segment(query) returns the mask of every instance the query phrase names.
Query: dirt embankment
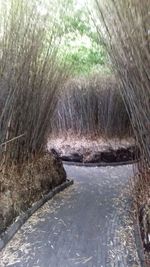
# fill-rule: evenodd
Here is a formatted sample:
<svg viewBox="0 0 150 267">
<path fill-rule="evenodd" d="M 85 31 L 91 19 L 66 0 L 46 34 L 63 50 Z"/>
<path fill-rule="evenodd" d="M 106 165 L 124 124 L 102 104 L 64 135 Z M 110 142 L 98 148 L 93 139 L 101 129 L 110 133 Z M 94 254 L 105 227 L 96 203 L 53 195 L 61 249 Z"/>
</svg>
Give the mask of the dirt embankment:
<svg viewBox="0 0 150 267">
<path fill-rule="evenodd" d="M 82 163 L 106 163 L 125 162 L 134 160 L 139 157 L 139 151 L 135 146 L 133 138 L 124 139 L 120 140 L 121 139 L 110 139 L 98 138 L 94 140 L 83 137 L 68 137 L 66 138 L 55 138 L 51 139 L 48 143 L 48 150 L 54 153 L 56 152 L 61 159 L 65 161 L 70 161 Z"/>
<path fill-rule="evenodd" d="M 42 196 L 50 191 L 54 187 L 60 184 L 66 180 L 66 174 L 62 164 L 60 160 L 48 153 L 36 158 L 32 161 L 28 162 L 20 171 L 14 166 L 8 171 L 4 173 L 1 168 L 0 173 L 0 204 L 1 202 L 0 209 L 0 233 L 12 222 L 14 218 L 27 209 L 35 202 L 39 200 Z"/>
</svg>

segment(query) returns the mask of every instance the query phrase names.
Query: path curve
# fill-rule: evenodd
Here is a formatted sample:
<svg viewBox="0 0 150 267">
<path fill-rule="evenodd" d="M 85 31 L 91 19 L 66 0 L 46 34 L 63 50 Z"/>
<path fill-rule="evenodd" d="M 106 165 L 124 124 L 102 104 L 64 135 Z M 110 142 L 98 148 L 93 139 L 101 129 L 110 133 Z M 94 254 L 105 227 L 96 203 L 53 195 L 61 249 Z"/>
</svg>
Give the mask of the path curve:
<svg viewBox="0 0 150 267">
<path fill-rule="evenodd" d="M 1 261 L 0 266 L 5 267 L 76 267 L 140 267 L 136 250 L 132 222 L 129 216 L 130 203 L 128 187 L 129 183 L 129 179 L 133 174 L 132 165 L 109 167 L 91 167 L 65 166 L 68 176 L 75 181 L 74 185 L 57 195 L 36 212 L 22 227 L 7 246 L 2 250 L 0 257 Z"/>
</svg>

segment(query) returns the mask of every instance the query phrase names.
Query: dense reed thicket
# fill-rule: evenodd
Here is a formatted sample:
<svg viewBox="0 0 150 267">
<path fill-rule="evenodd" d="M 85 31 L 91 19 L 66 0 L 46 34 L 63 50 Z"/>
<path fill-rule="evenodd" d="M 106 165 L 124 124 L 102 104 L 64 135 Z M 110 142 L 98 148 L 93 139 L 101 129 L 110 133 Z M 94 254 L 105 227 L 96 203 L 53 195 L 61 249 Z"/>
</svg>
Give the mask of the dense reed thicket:
<svg viewBox="0 0 150 267">
<path fill-rule="evenodd" d="M 120 82 L 122 95 L 129 111 L 131 123 L 132 123 L 135 137 L 140 150 L 141 160 L 138 165 L 139 169 L 139 172 L 132 181 L 135 194 L 135 201 L 140 220 L 140 224 L 143 242 L 145 248 L 150 248 L 150 242 L 149 238 L 150 232 L 150 186 L 150 70 L 150 31 L 149 27 L 150 23 L 150 15 L 149 10 L 150 4 L 150 0 L 142 0 L 144 1 L 136 0 L 109 0 L 103 1 L 99 0 L 95 0 L 100 23 L 98 27 L 99 31 L 103 35 L 107 50 L 108 50 L 114 69 L 118 75 Z M 147 265 L 145 262 L 145 266 L 149 266 L 149 260 Z"/>
<path fill-rule="evenodd" d="M 101 23 L 99 29 L 103 35 L 105 42 L 107 48 L 114 67 L 117 72 L 121 84 L 122 94 L 127 105 L 137 142 L 141 149 L 141 154 L 146 164 L 150 165 L 150 71 L 149 73 L 150 65 L 150 48 L 149 44 L 150 38 L 149 28 L 150 18 L 149 12 L 150 0 L 146 0 L 142 1 L 138 0 L 137 1 L 131 0 L 110 0 L 106 1 L 96 0 L 99 18 Z"/>
<path fill-rule="evenodd" d="M 46 153 L 45 148 L 47 141 L 47 137 L 50 131 L 50 124 L 56 104 L 58 91 L 60 90 L 68 75 L 68 71 L 61 59 L 60 54 L 58 60 L 58 49 L 60 41 L 60 34 L 55 23 L 55 17 L 51 15 L 51 10 L 42 10 L 43 6 L 45 2 L 34 0 L 30 1 L 26 0 L 7 0 L 0 3 L 0 234 L 12 222 L 14 218 L 27 209 L 35 202 L 41 198 L 53 188 L 66 180 L 66 174 L 60 161 L 59 161 L 50 154 Z"/>
<path fill-rule="evenodd" d="M 55 20 L 49 16 L 49 11 L 45 14 L 40 13 L 41 5 L 41 1 L 37 1 L 15 0 L 12 1 L 8 0 L 1 4 L 0 47 L 0 157 L 1 163 L 5 165 L 11 163 L 22 163 L 37 154 L 42 152 L 45 145 L 50 128 L 50 122 L 56 102 L 56 95 L 59 89 L 63 84 L 67 76 L 67 71 L 63 63 L 60 58 L 58 63 L 57 53 L 60 40 L 57 34 L 57 28 L 55 24 Z"/>
<path fill-rule="evenodd" d="M 92 136 L 96 135 L 108 137 L 122 137 L 130 135 L 131 129 L 128 113 L 127 112 L 123 101 L 119 91 L 118 85 L 114 77 L 110 75 L 92 75 L 91 77 L 87 77 L 75 78 L 70 80 L 66 83 L 64 88 L 63 93 L 59 99 L 56 110 L 54 114 L 53 124 L 53 133 L 63 135 L 68 134 L 68 130 L 71 134 L 80 135 L 88 135 Z"/>
</svg>

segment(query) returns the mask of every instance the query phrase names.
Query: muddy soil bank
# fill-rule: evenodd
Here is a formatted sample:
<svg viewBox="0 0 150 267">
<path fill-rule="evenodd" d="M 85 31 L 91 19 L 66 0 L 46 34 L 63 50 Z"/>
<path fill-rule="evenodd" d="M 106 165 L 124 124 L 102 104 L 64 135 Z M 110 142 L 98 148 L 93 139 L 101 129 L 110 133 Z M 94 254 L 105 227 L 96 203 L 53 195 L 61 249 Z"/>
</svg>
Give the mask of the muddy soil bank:
<svg viewBox="0 0 150 267">
<path fill-rule="evenodd" d="M 125 162 L 135 160 L 139 157 L 139 150 L 135 145 L 133 139 L 114 139 L 108 140 L 100 138 L 95 140 L 84 138 L 74 137 L 70 138 L 55 138 L 48 142 L 48 150 L 51 151 L 55 155 L 56 155 L 64 161 L 72 162 L 85 163 L 106 163 Z"/>
</svg>

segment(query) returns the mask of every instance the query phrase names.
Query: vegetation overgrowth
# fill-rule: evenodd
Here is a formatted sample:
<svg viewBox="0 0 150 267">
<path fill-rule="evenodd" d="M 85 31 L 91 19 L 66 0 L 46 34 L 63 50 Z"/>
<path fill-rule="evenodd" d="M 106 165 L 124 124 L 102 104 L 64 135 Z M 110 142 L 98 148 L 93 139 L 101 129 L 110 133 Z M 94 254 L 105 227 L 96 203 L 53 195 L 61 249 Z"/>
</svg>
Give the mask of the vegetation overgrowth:
<svg viewBox="0 0 150 267">
<path fill-rule="evenodd" d="M 46 12 L 42 13 L 42 1 L 12 0 L 0 1 L 0 104 L 0 204 L 0 231 L 4 230 L 12 221 L 15 216 L 29 207 L 32 203 L 40 198 L 54 186 L 61 183 L 66 179 L 66 175 L 61 163 L 56 161 L 51 155 L 44 154 L 48 135 L 50 131 L 50 123 L 55 107 L 58 93 L 68 76 L 68 69 L 64 63 L 65 55 L 62 59 L 58 55 L 58 50 L 61 40 L 60 33 L 54 18 L 51 13 L 51 9 Z"/>
<path fill-rule="evenodd" d="M 33 155 L 42 151 L 45 145 L 50 128 L 50 122 L 56 102 L 56 95 L 66 79 L 68 74 L 67 68 L 65 68 L 64 62 L 59 60 L 59 66 L 57 56 L 60 39 L 57 35 L 57 26 L 50 19 L 48 15 L 41 15 L 39 10 L 38 1 L 32 1 L 32 4 L 26 0 L 20 1 L 19 0 L 9 1 L 9 0 L 2 4 L 1 15 L 0 60 L 0 97 L 1 103 L 0 126 L 0 148 L 1 152 L 0 156 L 2 164 L 11 163 L 22 163 L 26 160 L 30 159 Z"/>
<path fill-rule="evenodd" d="M 64 87 L 64 89 L 58 100 L 52 123 L 53 134 L 56 136 L 67 136 L 68 132 L 72 135 L 81 136 L 98 137 L 100 136 L 104 138 L 120 138 L 129 137 L 132 133 L 131 126 L 128 113 L 127 114 L 126 108 L 121 95 L 119 89 L 118 83 L 113 75 L 105 75 L 97 74 L 86 77 L 79 77 L 72 79 L 68 80 Z"/>
<path fill-rule="evenodd" d="M 103 1 L 99 0 L 95 0 L 98 17 L 100 23 L 97 23 L 98 30 L 103 37 L 108 52 L 114 69 L 118 76 L 118 82 L 120 81 L 122 95 L 126 104 L 132 125 L 136 141 L 140 149 L 141 156 L 141 160 L 138 166 L 139 170 L 139 174 L 135 177 L 134 184 L 134 189 L 136 189 L 136 202 L 138 205 L 138 209 L 143 203 L 146 208 L 144 213 L 142 225 L 143 225 L 145 235 L 143 240 L 144 240 L 145 245 L 150 245 L 149 239 L 150 231 L 149 224 L 150 226 L 150 208 L 149 204 L 150 200 L 150 135 L 150 57 L 150 48 L 149 44 L 150 40 L 150 34 L 149 30 L 150 20 L 149 8 L 150 4 L 150 0 L 137 1 L 131 0 L 109 0 Z"/>
</svg>

